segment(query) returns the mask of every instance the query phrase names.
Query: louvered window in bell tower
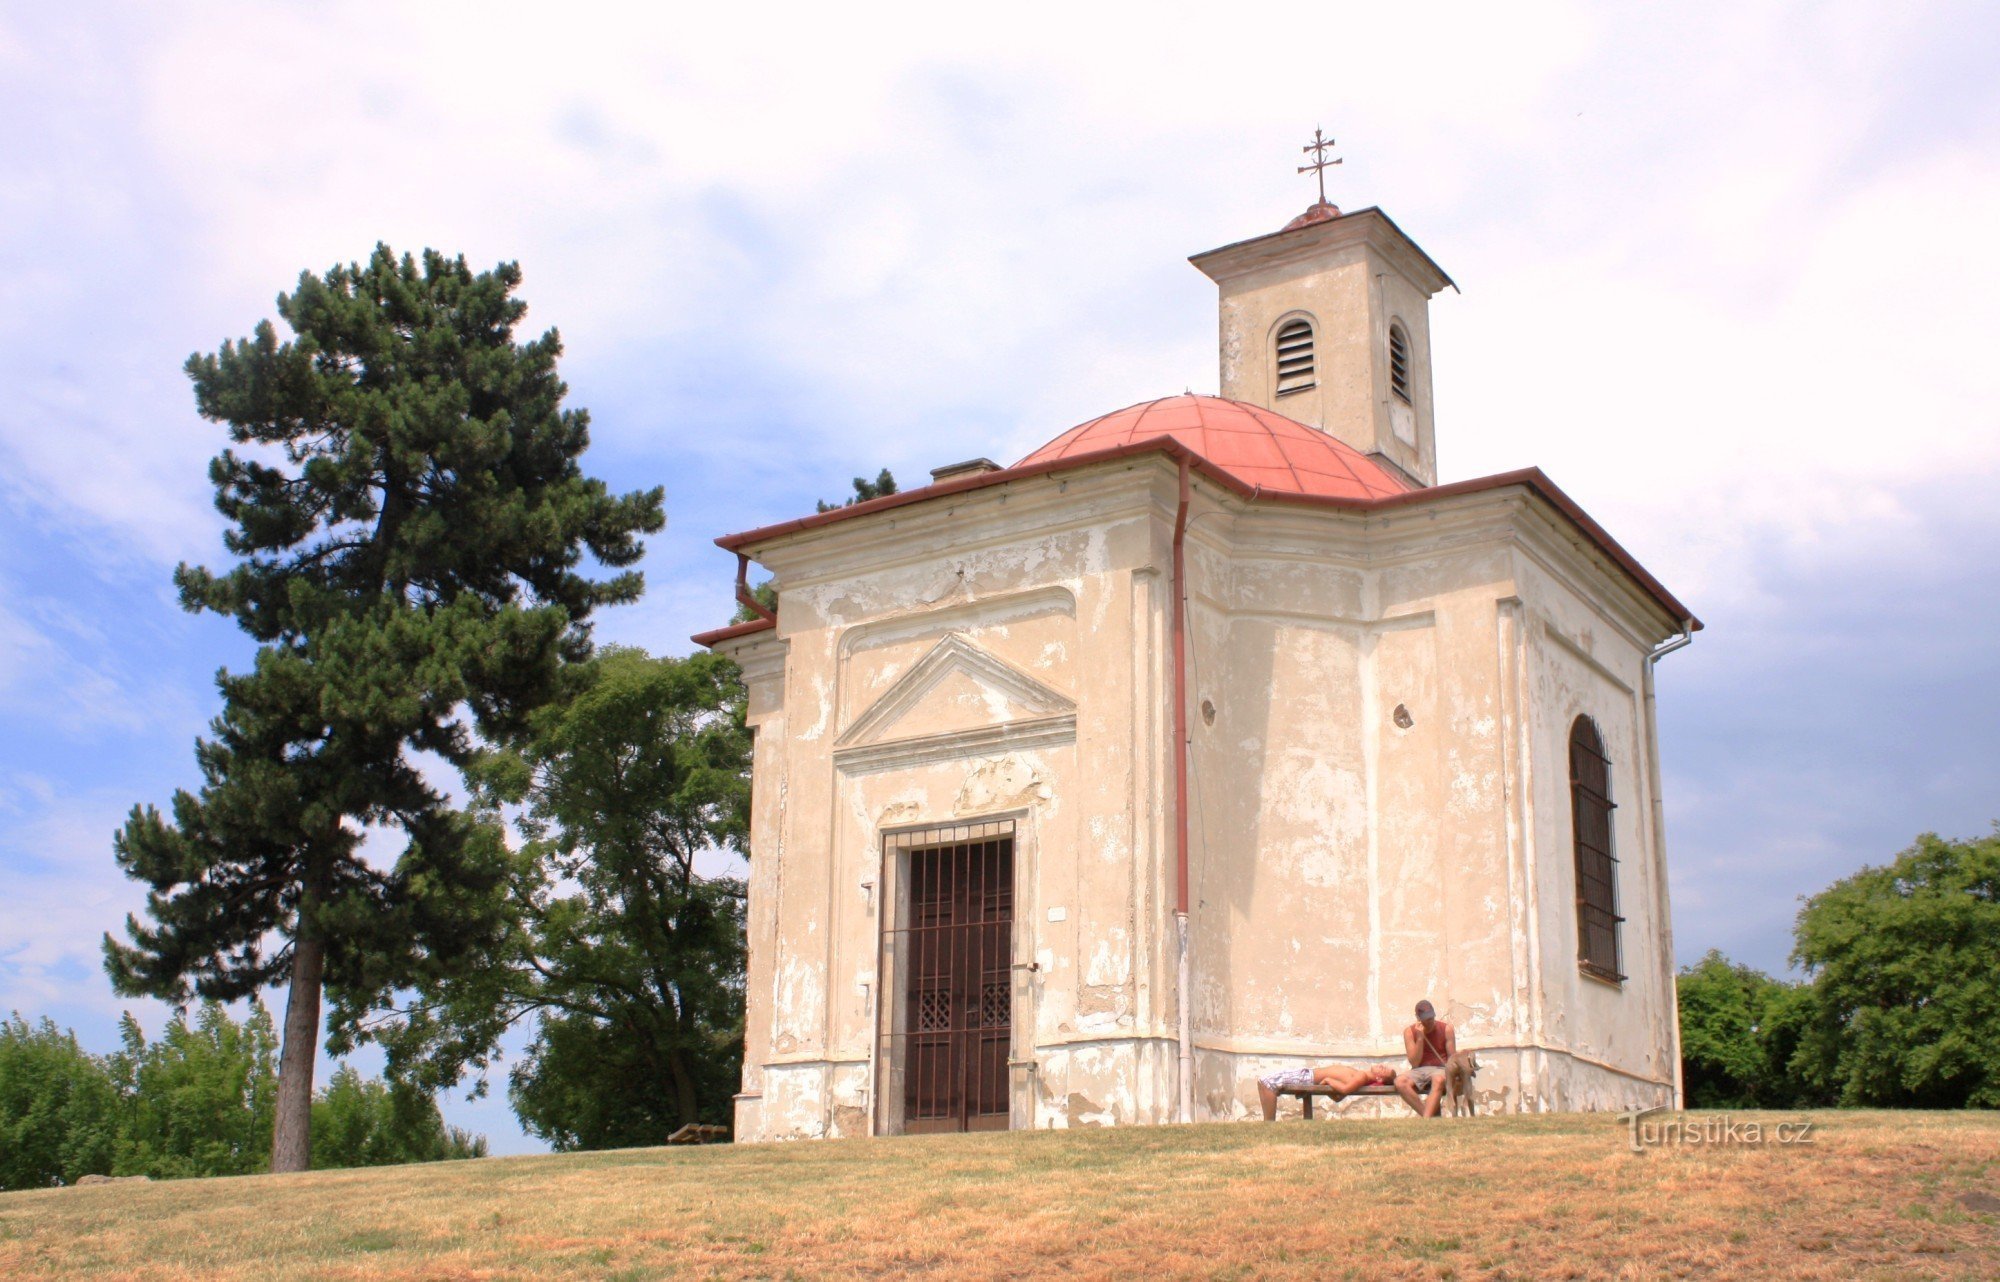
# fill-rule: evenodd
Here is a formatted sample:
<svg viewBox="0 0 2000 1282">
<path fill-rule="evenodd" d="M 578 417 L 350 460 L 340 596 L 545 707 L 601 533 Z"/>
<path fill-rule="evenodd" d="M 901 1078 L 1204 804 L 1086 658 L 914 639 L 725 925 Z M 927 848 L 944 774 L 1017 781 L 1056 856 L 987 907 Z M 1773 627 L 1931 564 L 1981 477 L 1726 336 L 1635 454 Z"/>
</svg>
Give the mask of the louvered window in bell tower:
<svg viewBox="0 0 2000 1282">
<path fill-rule="evenodd" d="M 1389 332 L 1389 352 L 1391 391 L 1405 403 L 1411 403 L 1409 341 L 1400 322 L 1391 324 Z"/>
<path fill-rule="evenodd" d="M 1309 320 L 1299 318 L 1284 323 L 1278 330 L 1275 341 L 1276 363 L 1276 395 L 1283 396 L 1315 387 L 1313 326 Z"/>
</svg>

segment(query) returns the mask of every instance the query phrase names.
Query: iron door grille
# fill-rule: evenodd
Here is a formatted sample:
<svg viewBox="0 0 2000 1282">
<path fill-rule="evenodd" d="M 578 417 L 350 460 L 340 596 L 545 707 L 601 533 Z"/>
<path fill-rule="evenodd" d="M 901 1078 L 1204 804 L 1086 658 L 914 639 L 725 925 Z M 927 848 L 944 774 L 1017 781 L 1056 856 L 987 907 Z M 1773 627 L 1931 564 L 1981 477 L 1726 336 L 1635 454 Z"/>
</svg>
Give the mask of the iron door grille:
<svg viewBox="0 0 2000 1282">
<path fill-rule="evenodd" d="M 901 908 L 885 948 L 901 978 L 898 1005 L 887 1039 L 891 1071 L 901 1077 L 901 1130 L 907 1133 L 1007 1129 L 1010 1111 L 1008 1065 L 1012 1023 L 1013 824 L 994 823 L 947 831 L 956 839 L 929 845 L 895 843 L 901 847 Z"/>
</svg>

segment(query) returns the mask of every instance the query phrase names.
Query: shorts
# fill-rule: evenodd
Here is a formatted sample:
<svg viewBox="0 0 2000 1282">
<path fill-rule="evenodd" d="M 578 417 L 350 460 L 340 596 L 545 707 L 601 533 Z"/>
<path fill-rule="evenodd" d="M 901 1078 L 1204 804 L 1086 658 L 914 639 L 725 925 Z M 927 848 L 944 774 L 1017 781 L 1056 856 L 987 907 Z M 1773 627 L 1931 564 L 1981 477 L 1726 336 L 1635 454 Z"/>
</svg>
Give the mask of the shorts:
<svg viewBox="0 0 2000 1282">
<path fill-rule="evenodd" d="M 1274 1092 L 1290 1088 L 1309 1087 L 1313 1085 L 1313 1070 L 1309 1067 L 1303 1067 L 1270 1074 L 1259 1079 L 1260 1083 Z"/>
<path fill-rule="evenodd" d="M 1418 1092 L 1427 1094 L 1435 1081 L 1444 1074 L 1444 1067 L 1433 1065 L 1408 1070 L 1407 1078 Z"/>
</svg>

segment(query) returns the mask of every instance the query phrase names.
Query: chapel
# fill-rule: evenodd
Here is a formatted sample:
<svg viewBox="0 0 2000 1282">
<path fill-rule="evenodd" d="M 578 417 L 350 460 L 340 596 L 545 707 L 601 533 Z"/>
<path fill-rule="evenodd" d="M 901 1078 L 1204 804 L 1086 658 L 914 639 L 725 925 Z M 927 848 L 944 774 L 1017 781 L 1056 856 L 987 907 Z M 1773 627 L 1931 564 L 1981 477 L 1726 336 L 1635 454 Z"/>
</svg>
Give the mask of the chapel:
<svg viewBox="0 0 2000 1282">
<path fill-rule="evenodd" d="M 1258 1118 L 1257 1077 L 1309 1063 L 1403 1063 L 1402 1030 L 1425 998 L 1480 1058 L 1480 1111 L 1618 1110 L 1679 1103 L 1679 1045 L 1654 700 L 1654 662 L 1701 627 L 1689 610 L 1538 469 L 1439 483 L 1428 306 L 1451 278 L 1380 209 L 1344 213 L 1322 199 L 1284 228 L 1192 257 L 1219 289 L 1220 395 L 1172 395 L 1089 418 L 1004 468 L 984 459 L 937 468 L 929 486 L 720 538 L 756 619 L 695 637 L 742 666 L 754 739 L 745 1061 L 734 1121 L 738 1141 Z M 774 615 L 746 590 L 753 560 L 775 578 Z M 1342 1109 L 1409 1113 L 1398 1100 L 1355 1100 Z"/>
</svg>

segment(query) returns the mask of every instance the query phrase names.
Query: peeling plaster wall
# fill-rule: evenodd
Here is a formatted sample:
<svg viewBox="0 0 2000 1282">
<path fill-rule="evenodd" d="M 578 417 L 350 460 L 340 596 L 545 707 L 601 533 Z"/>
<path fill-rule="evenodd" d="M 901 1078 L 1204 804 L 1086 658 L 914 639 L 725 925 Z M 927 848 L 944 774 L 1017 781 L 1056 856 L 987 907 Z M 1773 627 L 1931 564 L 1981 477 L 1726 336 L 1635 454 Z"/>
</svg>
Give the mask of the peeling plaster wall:
<svg viewBox="0 0 2000 1282">
<path fill-rule="evenodd" d="M 1173 1060 L 1170 1040 L 1172 1007 L 1162 1008 L 1161 874 L 1161 621 L 1162 489 L 1152 468 L 992 496 L 953 512 L 917 512 L 896 532 L 889 521 L 863 522 L 760 555 L 780 580 L 781 695 L 769 701 L 798 713 L 759 723 L 759 768 L 788 778 L 782 809 L 757 798 L 752 851 L 776 845 L 782 868 L 761 873 L 751 897 L 775 902 L 769 947 L 754 947 L 740 1138 L 775 1139 L 863 1133 L 896 1117 L 894 1043 L 880 1038 L 901 995 L 893 948 L 883 940 L 900 904 L 900 867 L 883 856 L 884 832 L 999 817 L 1016 825 L 1014 1125 L 1085 1124 L 1072 1093 L 1102 1122 L 1163 1121 L 1171 1108 Z"/>
<path fill-rule="evenodd" d="M 1539 901 L 1546 906 L 1541 933 L 1542 1039 L 1548 1047 L 1618 1071 L 1655 1092 L 1647 1103 L 1664 1103 L 1674 1087 L 1675 1006 L 1664 856 L 1652 828 L 1651 764 L 1658 751 L 1642 710 L 1643 657 L 1659 639 L 1634 635 L 1635 620 L 1587 599 L 1573 575 L 1523 555 L 1521 576 L 1528 617 L 1524 641 L 1534 763 L 1534 834 Z M 1571 725 L 1579 714 L 1594 719 L 1611 760 L 1612 831 L 1616 870 L 1624 983 L 1614 986 L 1586 975 L 1577 966 L 1574 853 L 1568 778 L 1568 747 Z M 1552 1087 L 1576 1100 L 1576 1087 Z"/>
<path fill-rule="evenodd" d="M 1304 1062 L 1397 1060 L 1411 1005 L 1428 996 L 1487 1064 L 1478 1084 L 1491 1109 L 1606 1108 L 1660 1102 L 1673 1020 L 1663 880 L 1647 817 L 1648 740 L 1635 692 L 1644 651 L 1672 626 L 1633 604 L 1623 579 L 1556 536 L 1538 503 L 1510 490 L 1373 516 L 1240 503 L 1198 482 L 1189 531 L 1192 938 L 1197 1117 L 1256 1116 L 1255 1077 Z M 882 856 L 885 831 L 1004 816 L 1016 822 L 1012 1124 L 1016 1129 L 1167 1122 L 1177 1099 L 1168 621 L 1174 469 L 1145 457 L 979 491 L 787 536 L 757 551 L 780 581 L 779 629 L 737 642 L 757 728 L 746 1059 L 737 1137 L 771 1139 L 863 1134 L 898 1126 L 893 1048 L 879 1037 L 901 982 L 882 932 L 898 911 L 899 871 Z M 1613 746 L 1628 982 L 1616 990 L 1577 974 L 1566 769 L 1568 720 L 1587 707 Z"/>
<path fill-rule="evenodd" d="M 1638 606 L 1623 577 L 1549 534 L 1547 512 L 1521 501 L 1485 512 L 1416 509 L 1345 531 L 1329 516 L 1316 545 L 1304 545 L 1297 518 L 1246 518 L 1203 535 L 1211 544 L 1195 562 L 1195 637 L 1203 652 L 1194 733 L 1198 777 L 1195 944 L 1199 1109 L 1214 1117 L 1257 1115 L 1254 1078 L 1273 1069 L 1329 1060 L 1400 1060 L 1400 1033 L 1417 998 L 1429 997 L 1488 1066 L 1479 1084 L 1507 1109 L 1620 1108 L 1670 1099 L 1674 1016 L 1663 866 L 1649 830 L 1651 743 L 1636 695 L 1645 650 L 1675 630 L 1661 614 Z M 1622 755 L 1617 837 L 1626 897 L 1626 984 L 1612 988 L 1577 970 L 1567 763 L 1568 724 L 1587 705 Z M 1595 666 L 1546 641 L 1553 627 L 1597 650 Z"/>
<path fill-rule="evenodd" d="M 1201 565 L 1228 585 L 1197 605 L 1197 641 L 1207 654 L 1199 698 L 1217 714 L 1195 725 L 1202 845 L 1197 854 L 1197 1033 L 1208 1049 L 1248 1058 L 1235 1070 L 1210 1059 L 1207 1075 L 1233 1071 L 1239 1080 L 1207 1084 L 1205 1094 L 1254 1098 L 1254 1077 L 1277 1063 L 1395 1054 L 1416 999 L 1430 996 L 1470 1045 L 1512 1042 L 1517 1032 L 1515 888 L 1511 885 L 1495 601 L 1513 592 L 1504 548 L 1420 541 L 1393 564 L 1367 573 L 1366 546 L 1356 547 L 1353 566 L 1328 565 L 1326 552 L 1277 560 L 1280 542 L 1244 524 L 1227 570 Z"/>
<path fill-rule="evenodd" d="M 785 730 L 782 681 L 785 644 L 765 634 L 739 644 L 733 654 L 744 674 L 747 694 L 746 718 L 753 730 L 751 814 L 752 852 L 748 875 L 746 992 L 768 995 L 774 991 L 774 967 L 778 946 L 779 879 L 783 863 L 781 843 L 788 754 L 783 749 Z M 737 1133 L 761 1134 L 764 1129 L 761 1110 L 766 1078 L 762 1059 L 746 1056 L 742 1092 L 738 1095 Z M 773 1000 L 755 998 L 745 1004 L 745 1045 L 764 1047 L 770 1045 Z"/>
</svg>

